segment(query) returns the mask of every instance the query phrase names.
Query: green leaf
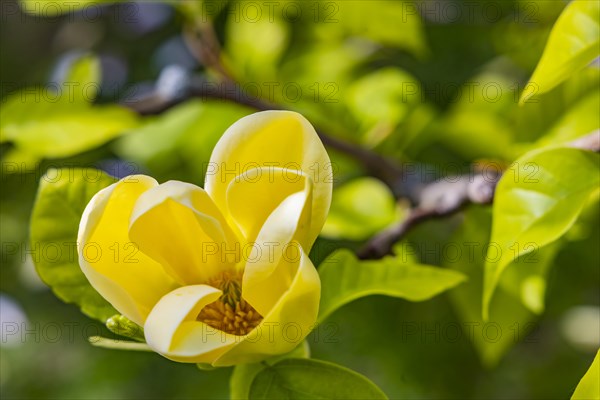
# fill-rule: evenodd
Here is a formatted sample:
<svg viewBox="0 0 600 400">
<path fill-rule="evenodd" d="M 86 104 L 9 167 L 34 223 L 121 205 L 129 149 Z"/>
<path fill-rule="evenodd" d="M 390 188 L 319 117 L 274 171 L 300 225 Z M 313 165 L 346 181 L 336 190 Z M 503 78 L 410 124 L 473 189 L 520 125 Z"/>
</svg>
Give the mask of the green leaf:
<svg viewBox="0 0 600 400">
<path fill-rule="evenodd" d="M 340 98 L 338 91 L 344 88 L 354 78 L 353 72 L 360 63 L 364 62 L 369 53 L 357 51 L 357 49 L 347 44 L 340 45 L 337 43 L 317 42 L 307 51 L 299 54 L 293 58 L 285 58 L 281 67 L 280 76 L 285 81 L 294 81 L 299 83 L 303 86 L 318 84 L 312 88 L 311 95 L 318 89 L 321 89 L 318 97 L 322 98 L 319 105 L 323 106 L 328 103 L 337 103 Z M 334 87 L 329 89 L 322 83 L 333 83 Z M 314 100 L 314 96 L 305 96 L 312 100 Z"/>
<path fill-rule="evenodd" d="M 507 18 L 502 20 L 495 24 L 495 28 L 492 31 L 492 40 L 497 51 L 497 54 L 501 54 L 519 67 L 527 71 L 532 71 L 537 64 L 542 53 L 553 24 L 564 8 L 567 3 L 560 1 L 561 2 L 542 0 L 520 0 L 515 3 L 524 8 L 528 7 L 535 10 L 535 14 L 536 24 L 526 18 L 518 18 L 519 20 Z"/>
<path fill-rule="evenodd" d="M 429 54 L 419 13 L 416 7 L 412 2 L 404 1 L 389 1 L 375 0 L 373 1 L 344 1 L 328 2 L 326 8 L 327 16 L 323 15 L 324 25 L 331 29 L 334 28 L 343 29 L 348 36 L 360 36 L 365 37 L 381 45 L 397 47 L 411 52 L 422 59 Z M 334 20 L 328 22 L 327 17 Z"/>
<path fill-rule="evenodd" d="M 248 18 L 241 18 L 230 16 L 226 28 L 227 37 L 225 51 L 223 55 L 228 66 L 240 76 L 247 80 L 258 79 L 272 80 L 277 75 L 277 66 L 283 54 L 289 43 L 290 31 L 288 24 L 276 17 L 268 18 L 268 8 L 259 6 L 255 2 L 257 11 L 263 15 L 255 20 Z M 248 90 L 257 90 L 261 91 L 267 87 L 257 84 L 257 88 L 248 86 Z"/>
<path fill-rule="evenodd" d="M 289 353 L 269 359 L 261 363 L 243 364 L 238 365 L 235 367 L 230 379 L 230 400 L 247 400 L 249 397 L 250 388 L 253 381 L 257 374 L 262 371 L 270 365 L 287 358 L 310 358 L 310 349 L 307 341 L 303 341 L 298 347 Z"/>
<path fill-rule="evenodd" d="M 39 158 L 59 158 L 71 156 L 99 146 L 137 125 L 137 119 L 132 112 L 119 106 L 112 105 L 93 107 L 83 107 L 75 103 L 60 101 L 53 103 L 30 101 L 21 101 L 19 92 L 4 104 L 0 113 L 0 129 L 3 140 L 11 141 L 21 150 Z"/>
<path fill-rule="evenodd" d="M 511 147 L 513 131 L 504 119 L 497 115 L 476 110 L 462 110 L 449 114 L 437 124 L 437 130 L 445 145 L 465 158 L 472 160 L 483 158 L 489 158 L 505 160 L 510 160 L 514 159 Z"/>
<path fill-rule="evenodd" d="M 416 79 L 407 73 L 397 68 L 384 68 L 367 75 L 353 82 L 346 93 L 344 97 L 348 107 L 362 124 L 365 136 L 363 141 L 371 146 L 376 145 L 392 133 L 399 123 L 404 120 L 411 109 L 422 101 L 420 85 Z"/>
<path fill-rule="evenodd" d="M 189 130 L 201 130 L 200 120 L 204 109 L 204 104 L 199 101 L 190 101 L 172 108 L 159 116 L 145 118 L 142 125 L 115 143 L 115 150 L 120 156 L 129 160 L 146 164 L 151 164 L 154 159 L 167 162 L 166 158 L 171 157 L 177 146 L 177 141 Z M 164 153 L 165 157 L 161 157 Z"/>
<path fill-rule="evenodd" d="M 91 55 L 87 55 L 80 58 L 73 63 L 62 81 L 74 85 L 73 96 L 74 94 L 74 101 L 82 101 L 92 103 L 95 99 L 101 83 L 101 71 L 99 59 Z"/>
<path fill-rule="evenodd" d="M 488 319 L 489 303 L 500 278 L 506 267 L 514 260 L 553 242 L 562 236 L 573 224 L 593 192 L 597 190 L 600 182 L 598 171 L 598 155 L 588 151 L 570 148 L 551 148 L 528 153 L 516 161 L 504 174 L 497 186 L 493 208 L 493 223 L 491 241 L 494 245 L 489 247 L 486 260 L 483 300 L 483 318 Z"/>
<path fill-rule="evenodd" d="M 505 292 L 520 300 L 525 307 L 532 312 L 539 315 L 544 311 L 548 272 L 556 255 L 562 244 L 559 240 L 516 259 L 505 269 L 502 278 L 499 282 L 499 286 L 503 288 Z"/>
<path fill-rule="evenodd" d="M 43 281 L 50 286 L 55 294 L 66 303 L 75 303 L 83 313 L 104 323 L 118 312 L 94 290 L 79 267 L 76 243 L 80 219 L 86 205 L 97 192 L 115 182 L 115 179 L 98 170 L 90 169 L 51 169 L 42 177 L 31 217 L 30 240 L 36 270 Z"/>
<path fill-rule="evenodd" d="M 173 108 L 159 116 L 146 118 L 143 125 L 120 138 L 114 145 L 114 151 L 121 157 L 141 165 L 150 170 L 155 177 L 167 179 L 181 179 L 182 170 L 189 172 L 189 180 L 198 179 L 204 176 L 206 165 L 210 158 L 211 152 L 218 140 L 227 128 L 236 121 L 246 115 L 250 114 L 252 110 L 238 105 L 226 102 L 192 100 Z"/>
<path fill-rule="evenodd" d="M 437 133 L 446 146 L 467 159 L 474 160 L 486 157 L 507 160 L 514 160 L 511 144 L 513 140 L 514 128 L 508 118 L 510 111 L 514 109 L 514 100 L 512 93 L 510 80 L 501 74 L 486 72 L 473 77 L 461 87 L 459 97 L 443 119 L 439 120 L 436 126 Z"/>
<path fill-rule="evenodd" d="M 386 395 L 373 383 L 362 375 L 351 370 L 329 362 L 307 359 L 286 359 L 267 367 L 257 374 L 252 383 L 249 394 L 249 399 L 381 399 L 387 399 Z"/>
<path fill-rule="evenodd" d="M 402 214 L 396 204 L 395 198 L 387 186 L 375 178 L 359 178 L 343 185 L 335 190 L 328 217 L 321 233 L 324 237 L 333 238 L 341 238 L 353 240 L 361 240 L 367 238 L 400 219 Z"/>
<path fill-rule="evenodd" d="M 600 116 L 597 111 L 600 109 L 600 91 L 596 90 L 583 98 L 572 107 L 566 111 L 564 115 L 556 122 L 549 132 L 534 145 L 540 147 L 555 144 L 562 144 L 576 139 L 600 128 Z"/>
<path fill-rule="evenodd" d="M 521 95 L 520 104 L 522 104 L 536 94 L 547 92 L 558 85 L 570 76 L 582 69 L 594 60 L 600 53 L 600 3 L 596 1 L 582 0 L 574 0 L 563 10 L 551 32 L 542 57 L 527 86 Z"/>
<path fill-rule="evenodd" d="M 427 300 L 463 282 L 466 278 L 464 274 L 446 269 L 412 263 L 403 253 L 395 257 L 386 257 L 380 260 L 373 260 L 359 261 L 353 253 L 346 249 L 335 251 L 319 267 L 322 290 L 318 321 L 322 322 L 333 312 L 344 305 L 352 301 L 365 296 L 377 294 L 402 298 L 412 301 L 422 301 Z"/>
<path fill-rule="evenodd" d="M 574 110 L 584 103 L 592 93 L 598 92 L 600 83 L 600 68 L 586 68 L 573 75 L 552 91 L 542 94 L 536 98 L 537 102 L 528 102 L 514 110 L 517 131 L 515 135 L 519 140 L 531 142 L 538 140 L 545 136 L 549 135 L 566 115 Z M 585 121 L 594 120 L 590 116 L 586 116 Z"/>
<path fill-rule="evenodd" d="M 600 349 L 596 355 L 592 364 L 577 386 L 570 400 L 600 400 Z"/>
<path fill-rule="evenodd" d="M 485 260 L 485 246 L 489 245 L 489 240 L 491 224 L 491 208 L 486 206 L 471 206 L 465 211 L 462 224 L 451 237 L 448 243 L 458 247 L 456 253 L 462 255 L 454 260 L 444 256 L 444 265 L 457 271 L 465 274 L 468 278 L 467 282 L 449 291 L 450 298 L 464 329 L 464 334 L 472 343 L 483 365 L 490 367 L 496 366 L 505 353 L 534 330 L 535 326 L 533 322 L 534 315 L 523 305 L 519 298 L 505 290 L 506 285 L 500 284 L 490 306 L 491 319 L 485 322 L 482 318 L 483 271 Z"/>
<path fill-rule="evenodd" d="M 88 55 L 76 60 L 65 74 L 58 86 L 53 85 L 43 88 L 33 88 L 14 93 L 3 102 L 0 108 L 0 142 L 10 141 L 16 146 L 16 150 L 34 159 L 68 157 L 98 147 L 137 125 L 139 120 L 134 112 L 117 105 L 91 105 L 99 88 L 100 72 L 99 62 L 95 57 Z"/>
<path fill-rule="evenodd" d="M 200 101 L 189 101 L 173 108 L 158 116 L 145 118 L 142 125 L 138 128 L 131 131 L 113 144 L 114 151 L 122 158 L 134 162 L 147 168 L 155 175 L 165 171 L 179 168 L 180 158 L 178 143 L 189 130 L 202 135 L 204 126 L 201 122 L 204 106 Z"/>
</svg>

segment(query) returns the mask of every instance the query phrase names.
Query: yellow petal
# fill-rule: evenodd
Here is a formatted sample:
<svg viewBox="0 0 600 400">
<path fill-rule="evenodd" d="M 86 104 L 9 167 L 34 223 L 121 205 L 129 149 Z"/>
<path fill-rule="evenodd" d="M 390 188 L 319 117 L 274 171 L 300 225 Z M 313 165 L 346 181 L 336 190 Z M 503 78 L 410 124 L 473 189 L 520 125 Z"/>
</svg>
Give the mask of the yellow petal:
<svg viewBox="0 0 600 400">
<path fill-rule="evenodd" d="M 135 203 L 142 193 L 158 184 L 154 179 L 141 175 L 127 177 L 97 193 L 85 208 L 79 227 L 78 238 L 78 246 L 79 262 L 82 270 L 93 287 L 121 313 L 131 320 L 141 325 L 156 302 L 165 294 L 171 291 L 175 286 L 174 282 L 161 266 L 137 249 L 128 236 L 128 222 Z"/>
<path fill-rule="evenodd" d="M 265 111 L 250 115 L 239 120 L 226 131 L 213 150 L 205 182 L 205 189 L 224 213 L 229 214 L 226 199 L 230 182 L 247 171 L 259 167 L 276 167 L 288 169 L 296 169 L 311 177 L 314 182 L 311 225 L 309 229 L 306 250 L 307 252 L 322 228 L 330 205 L 333 179 L 331 162 L 323 145 L 311 124 L 300 114 L 288 111 Z"/>
<path fill-rule="evenodd" d="M 206 285 L 193 285 L 179 288 L 165 295 L 155 306 L 148 317 L 144 326 L 145 337 L 148 344 L 152 349 L 165 357 L 177 362 L 211 363 L 235 344 L 238 337 L 224 333 L 195 319 L 202 308 L 218 299 L 222 293 L 219 289 Z"/>
<path fill-rule="evenodd" d="M 226 256 L 224 250 L 235 250 L 238 240 L 228 225 L 221 213 L 205 191 L 201 188 L 191 184 L 175 181 L 169 181 L 147 191 L 140 196 L 132 213 L 129 234 L 131 239 L 136 242 L 141 250 L 162 265 L 180 285 L 191 285 L 205 282 L 226 268 L 235 265 L 240 256 Z"/>
<path fill-rule="evenodd" d="M 299 224 L 300 215 L 310 194 L 312 187 L 312 180 L 300 171 L 292 171 L 279 168 L 263 168 L 252 169 L 237 177 L 231 182 L 226 194 L 227 208 L 233 221 L 239 228 L 248 242 L 252 242 L 256 240 L 267 219 L 286 198 L 293 194 L 304 192 L 305 201 L 298 205 L 299 209 L 291 210 L 296 217 L 283 219 L 278 227 L 271 227 L 280 230 L 291 230 L 296 231 Z M 306 235 L 310 222 L 310 208 L 302 217 L 301 225 L 305 228 L 303 238 L 304 245 L 308 245 Z"/>
<path fill-rule="evenodd" d="M 254 241 L 252 251 L 244 254 L 246 261 L 244 268 L 242 291 L 243 297 L 263 316 L 268 314 L 281 296 L 288 290 L 296 274 L 301 253 L 305 244 L 310 224 L 311 201 L 312 197 L 310 179 L 306 179 L 301 191 L 291 194 L 278 203 L 277 207 L 269 214 Z"/>
<path fill-rule="evenodd" d="M 257 327 L 212 363 L 216 366 L 226 366 L 241 363 L 257 362 L 272 356 L 285 353 L 294 349 L 311 331 L 316 321 L 320 297 L 320 280 L 316 270 L 306 253 L 302 252 L 299 258 L 297 272 L 289 289 L 283 295 L 272 310 Z"/>
</svg>

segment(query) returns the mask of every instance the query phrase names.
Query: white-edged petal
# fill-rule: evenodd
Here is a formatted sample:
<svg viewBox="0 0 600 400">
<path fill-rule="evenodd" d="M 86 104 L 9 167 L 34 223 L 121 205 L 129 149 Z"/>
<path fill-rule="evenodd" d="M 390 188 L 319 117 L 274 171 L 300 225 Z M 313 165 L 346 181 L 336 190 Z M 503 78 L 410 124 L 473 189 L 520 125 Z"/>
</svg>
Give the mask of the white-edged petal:
<svg viewBox="0 0 600 400">
<path fill-rule="evenodd" d="M 332 166 L 326 151 L 312 125 L 300 114 L 288 111 L 264 111 L 247 116 L 234 123 L 223 135 L 213 151 L 205 180 L 205 189 L 226 215 L 230 213 L 227 203 L 227 191 L 232 180 L 251 169 L 262 167 L 275 167 L 291 170 L 297 170 L 313 179 L 313 196 L 310 225 L 305 247 L 307 252 L 318 235 L 325 221 L 330 206 L 332 187 Z"/>
<path fill-rule="evenodd" d="M 148 317 L 144 326 L 145 337 L 148 344 L 153 350 L 174 361 L 182 362 L 211 363 L 235 344 L 237 337 L 222 332 L 196 319 L 202 308 L 218 299 L 222 293 L 219 289 L 206 285 L 193 285 L 179 288 L 165 295 L 155 306 Z"/>
<path fill-rule="evenodd" d="M 216 366 L 226 366 L 241 363 L 257 362 L 275 355 L 287 353 L 295 348 L 310 332 L 314 327 L 318 313 L 320 297 L 320 280 L 316 269 L 306 253 L 302 252 L 298 257 L 298 262 L 297 272 L 289 288 L 281 297 L 271 311 L 256 328 L 225 352 L 212 363 Z"/>
<path fill-rule="evenodd" d="M 150 310 L 159 299 L 175 287 L 175 283 L 160 265 L 138 250 L 128 237 L 128 221 L 135 203 L 140 195 L 158 184 L 154 179 L 141 175 L 127 177 L 97 193 L 87 205 L 81 218 L 78 235 L 78 251 L 80 267 L 93 287 L 121 313 L 131 320 L 142 325 Z"/>
</svg>

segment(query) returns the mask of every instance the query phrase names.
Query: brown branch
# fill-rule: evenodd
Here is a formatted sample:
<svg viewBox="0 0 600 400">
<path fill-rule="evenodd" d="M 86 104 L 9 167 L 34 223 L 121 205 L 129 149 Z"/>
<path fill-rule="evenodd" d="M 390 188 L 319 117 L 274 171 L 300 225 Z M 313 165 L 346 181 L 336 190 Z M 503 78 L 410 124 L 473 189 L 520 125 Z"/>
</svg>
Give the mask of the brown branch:
<svg viewBox="0 0 600 400">
<path fill-rule="evenodd" d="M 596 152 L 600 152 L 600 129 L 594 131 L 587 135 L 570 142 L 569 145 L 570 147 L 593 151 Z"/>
<path fill-rule="evenodd" d="M 368 241 L 357 253 L 361 259 L 378 259 L 393 252 L 393 245 L 398 242 L 414 227 L 424 221 L 435 218 L 448 216 L 459 211 L 467 204 L 488 204 L 492 202 L 496 186 L 501 177 L 501 173 L 467 175 L 442 179 L 426 186 L 420 193 L 418 205 L 410 211 L 407 217 L 399 223 L 381 232 Z M 600 152 L 600 129 L 567 144 L 567 146 L 596 152 Z"/>
<path fill-rule="evenodd" d="M 427 185 L 421 189 L 416 205 L 402 222 L 379 233 L 370 240 L 357 252 L 359 257 L 365 259 L 376 259 L 392 253 L 393 245 L 403 238 L 413 227 L 426 220 L 447 216 L 459 211 L 465 204 L 488 204 L 492 202 L 496 185 L 501 177 L 501 172 L 486 175 L 482 174 L 446 178 Z M 124 104 L 142 115 L 150 115 L 159 114 L 191 98 L 216 99 L 234 102 L 258 110 L 281 109 L 277 106 L 244 94 L 239 85 L 222 64 L 220 58 L 218 41 L 211 25 L 204 24 L 199 26 L 193 34 L 188 36 L 188 44 L 205 66 L 218 72 L 223 81 L 219 84 L 205 81 L 189 86 L 184 94 L 166 99 L 159 93 L 154 93 L 139 100 L 126 102 Z M 397 197 L 408 196 L 413 197 L 402 167 L 394 162 L 376 153 L 357 145 L 328 135 L 317 129 L 320 138 L 326 146 L 347 154 L 363 164 L 372 175 L 380 179 L 388 185 Z M 600 129 L 568 144 L 567 146 L 600 152 Z"/>
<path fill-rule="evenodd" d="M 238 84 L 231 82 L 216 83 L 204 81 L 189 87 L 185 93 L 175 98 L 163 98 L 159 93 L 153 93 L 140 99 L 132 99 L 122 103 L 141 115 L 155 115 L 160 114 L 175 106 L 192 98 L 221 100 L 233 102 L 260 111 L 281 109 L 281 107 L 250 96 L 243 92 Z M 353 143 L 325 134 L 321 129 L 316 130 L 324 145 L 348 155 L 359 162 L 374 176 L 386 183 L 392 190 L 397 197 L 407 194 L 403 186 L 403 170 L 401 166 L 389 159 Z"/>
<path fill-rule="evenodd" d="M 190 51 L 195 58 L 199 62 L 207 68 L 212 69 L 225 81 L 231 83 L 235 82 L 233 75 L 221 61 L 221 48 L 212 23 L 210 20 L 204 20 L 202 21 L 197 21 L 184 30 L 184 40 Z"/>
<path fill-rule="evenodd" d="M 222 90 L 204 87 L 193 89 L 189 92 L 192 97 L 223 99 L 241 104 L 259 110 L 270 110 L 281 108 L 262 100 L 244 95 L 232 73 L 223 65 L 220 50 L 220 46 L 211 21 L 196 21 L 193 27 L 186 36 L 186 42 L 192 51 L 205 66 L 216 71 L 224 81 L 224 85 L 218 85 Z M 405 193 L 402 187 L 403 175 L 402 167 L 393 161 L 361 146 L 326 134 L 321 130 L 317 129 L 317 133 L 325 146 L 337 150 L 350 156 L 364 165 L 371 174 L 379 178 L 389 186 L 398 198 Z"/>
<path fill-rule="evenodd" d="M 461 209 L 467 203 L 488 204 L 492 201 L 495 187 L 501 175 L 496 173 L 487 175 L 481 174 L 450 177 L 434 182 L 424 187 L 419 196 L 419 202 L 417 206 L 409 211 L 408 216 L 398 224 L 391 227 L 379 233 L 366 243 L 357 253 L 360 259 L 378 259 L 393 252 L 392 248 L 404 235 L 421 222 L 450 215 Z"/>
</svg>

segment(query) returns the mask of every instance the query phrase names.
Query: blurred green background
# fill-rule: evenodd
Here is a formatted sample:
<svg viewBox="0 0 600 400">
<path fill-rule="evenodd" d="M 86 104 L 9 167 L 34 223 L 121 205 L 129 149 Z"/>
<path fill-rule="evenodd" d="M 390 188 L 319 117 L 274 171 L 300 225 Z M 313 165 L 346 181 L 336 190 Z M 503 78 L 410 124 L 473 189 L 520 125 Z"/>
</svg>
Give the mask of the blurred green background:
<svg viewBox="0 0 600 400">
<path fill-rule="evenodd" d="M 100 106 L 129 99 L 131 103 L 158 91 L 168 99 L 178 99 L 188 86 L 219 79 L 196 50 L 188 26 L 208 20 L 213 22 L 225 69 L 245 88 L 235 96 L 260 93 L 263 100 L 301 112 L 325 132 L 399 161 L 412 162 L 430 172 L 409 177 L 415 185 L 451 173 L 468 171 L 477 163 L 507 164 L 545 135 L 575 123 L 597 127 L 598 67 L 597 63 L 530 105 L 517 107 L 518 96 L 538 62 L 552 26 L 566 1 L 324 1 L 296 2 L 127 2 L 90 7 L 56 16 L 46 2 L 1 2 L 0 50 L 1 93 L 3 100 L 20 89 L 60 81 L 75 58 L 88 53 L 98 57 L 102 81 L 96 103 Z M 225 127 L 253 110 L 230 102 L 196 98 L 157 116 L 150 116 L 103 133 L 88 149 L 64 142 L 64 151 L 53 153 L 34 144 L 2 143 L 1 234 L 2 238 L 0 395 L 4 398 L 182 398 L 228 398 L 229 368 L 200 372 L 195 366 L 171 362 L 156 354 L 108 350 L 90 346 L 88 335 L 111 336 L 105 327 L 58 300 L 36 275 L 27 243 L 28 223 L 40 175 L 50 166 L 94 166 L 120 176 L 135 171 L 150 174 L 160 180 L 177 179 L 202 184 L 204 163 Z M 544 399 L 569 397 L 598 349 L 600 292 L 598 209 L 590 207 L 551 256 L 545 312 L 537 317 L 506 300 L 501 340 L 481 340 L 479 330 L 471 341 L 466 327 L 482 322 L 465 310 L 481 299 L 458 289 L 421 303 L 375 296 L 356 301 L 335 314 L 309 338 L 313 357 L 342 364 L 368 376 L 392 398 L 451 398 Z M 366 193 L 344 186 L 368 172 L 351 158 L 332 150 L 338 201 L 312 256 L 315 265 L 337 246 L 357 248 L 362 241 L 403 215 L 388 192 L 378 187 Z M 483 245 L 489 238 L 490 207 L 471 207 L 459 215 L 423 224 L 406 238 L 422 262 L 469 272 L 471 289 L 481 279 L 482 259 L 448 261 L 443 245 L 468 239 Z M 43 131 L 45 113 L 67 113 L 75 129 L 85 133 L 90 123 L 74 110 L 40 110 L 30 102 L 26 111 L 37 117 Z M 373 201 L 380 201 L 374 214 L 366 213 Z"/>
</svg>

